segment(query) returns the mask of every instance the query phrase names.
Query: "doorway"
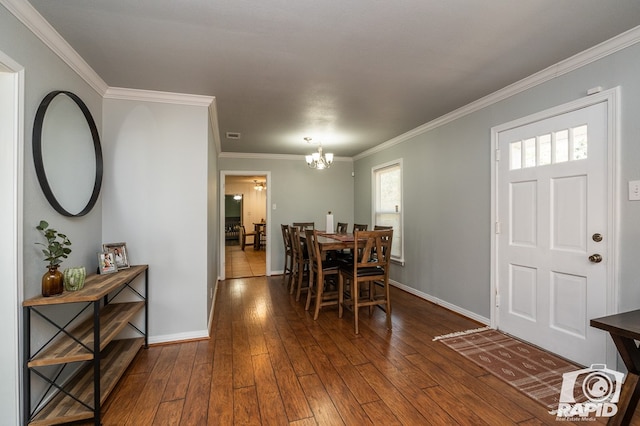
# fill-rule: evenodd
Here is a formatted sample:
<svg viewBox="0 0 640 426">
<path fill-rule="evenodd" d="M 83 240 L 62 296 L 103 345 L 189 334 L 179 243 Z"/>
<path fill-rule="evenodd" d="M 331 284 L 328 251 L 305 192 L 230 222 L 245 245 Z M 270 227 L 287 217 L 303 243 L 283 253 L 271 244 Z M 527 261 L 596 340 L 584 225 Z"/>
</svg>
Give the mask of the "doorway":
<svg viewBox="0 0 640 426">
<path fill-rule="evenodd" d="M 494 197 L 496 225 L 494 280 L 495 289 L 494 320 L 497 328 L 583 365 L 613 362 L 613 351 L 605 332 L 590 327 L 588 320 L 612 313 L 615 285 L 612 273 L 614 262 L 614 218 L 610 215 L 614 189 L 613 133 L 610 109 L 615 90 L 595 98 L 589 98 L 494 130 L 496 156 Z"/>
<path fill-rule="evenodd" d="M 221 270 L 225 272 L 223 279 L 230 278 L 240 278 L 270 275 L 269 261 L 270 253 L 270 237 L 267 205 L 269 197 L 269 172 L 222 172 L 222 179 L 223 189 L 220 193 L 225 197 L 221 202 L 221 215 L 223 227 L 223 235 L 221 245 Z"/>
</svg>

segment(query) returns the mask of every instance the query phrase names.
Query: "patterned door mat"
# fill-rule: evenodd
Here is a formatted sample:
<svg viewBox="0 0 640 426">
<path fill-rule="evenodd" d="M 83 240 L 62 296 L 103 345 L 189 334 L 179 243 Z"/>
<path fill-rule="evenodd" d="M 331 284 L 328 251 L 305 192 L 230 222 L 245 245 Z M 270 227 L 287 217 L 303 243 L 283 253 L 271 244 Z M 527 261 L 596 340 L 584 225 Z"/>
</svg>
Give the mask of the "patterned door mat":
<svg viewBox="0 0 640 426">
<path fill-rule="evenodd" d="M 494 329 L 482 328 L 434 338 L 454 350 L 543 405 L 551 411 L 557 409 L 564 373 L 575 371 L 584 367 L 572 363 L 529 344 L 523 342 Z"/>
</svg>

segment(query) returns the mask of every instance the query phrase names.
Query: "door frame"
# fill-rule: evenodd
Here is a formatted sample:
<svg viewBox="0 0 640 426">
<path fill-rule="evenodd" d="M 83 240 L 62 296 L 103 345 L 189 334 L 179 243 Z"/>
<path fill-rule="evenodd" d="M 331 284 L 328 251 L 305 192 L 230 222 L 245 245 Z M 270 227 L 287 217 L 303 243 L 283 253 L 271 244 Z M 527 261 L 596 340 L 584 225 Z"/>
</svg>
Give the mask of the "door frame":
<svg viewBox="0 0 640 426">
<path fill-rule="evenodd" d="M 225 185 L 227 176 L 266 176 L 266 185 L 268 189 L 266 193 L 266 207 L 265 211 L 266 233 L 266 244 L 265 257 L 266 265 L 265 276 L 271 276 L 271 239 L 272 235 L 271 228 L 271 216 L 269 206 L 271 206 L 271 194 L 272 190 L 271 179 L 271 171 L 240 171 L 220 170 L 219 201 L 219 279 L 223 281 L 226 277 L 225 264 L 225 234 L 224 229 L 225 225 L 224 221 L 225 215 Z"/>
<path fill-rule="evenodd" d="M 5 142 L 9 145 L 6 150 L 11 154 L 0 158 L 0 167 L 9 173 L 3 175 L 0 185 L 8 192 L 9 206 L 0 213 L 0 222 L 2 229 L 0 233 L 3 237 L 0 242 L 5 257 L 0 263 L 8 281 L 9 285 L 4 297 L 1 319 L 3 335 L 9 337 L 6 349 L 2 351 L 4 366 L 1 370 L 6 377 L 12 376 L 12 380 L 7 381 L 5 390 L 13 386 L 14 397 L 0 405 L 6 408 L 6 414 L 10 422 L 21 422 L 21 412 L 22 367 L 23 352 L 21 343 L 23 326 L 20 306 L 24 298 L 23 257 L 23 183 L 24 143 L 24 98 L 25 72 L 22 66 L 0 51 L 0 71 L 3 75 L 2 80 L 3 91 L 7 90 L 11 95 L 1 109 L 4 114 L 0 118 L 1 125 L 8 130 L 8 136 Z M 11 358 L 7 357 L 7 353 L 11 354 Z M 12 405 L 12 410 L 6 407 Z"/>
<path fill-rule="evenodd" d="M 611 237 L 606 239 L 608 258 L 607 280 L 608 284 L 606 306 L 607 315 L 618 313 L 619 305 L 618 300 L 619 264 L 618 252 L 619 230 L 619 198 L 620 178 L 618 172 L 619 167 L 617 154 L 619 150 L 620 121 L 620 88 L 616 87 L 601 92 L 502 124 L 491 128 L 491 228 L 492 236 L 491 241 L 490 294 L 491 312 L 490 324 L 492 328 L 499 328 L 500 322 L 498 307 L 500 284 L 498 280 L 498 264 L 499 260 L 498 245 L 498 238 L 500 218 L 498 216 L 498 169 L 497 164 L 500 156 L 498 143 L 500 133 L 511 129 L 601 103 L 606 103 L 607 119 L 607 180 L 606 184 L 607 196 L 607 234 Z M 608 341 L 605 364 L 616 366 L 616 351 L 614 345 Z"/>
</svg>

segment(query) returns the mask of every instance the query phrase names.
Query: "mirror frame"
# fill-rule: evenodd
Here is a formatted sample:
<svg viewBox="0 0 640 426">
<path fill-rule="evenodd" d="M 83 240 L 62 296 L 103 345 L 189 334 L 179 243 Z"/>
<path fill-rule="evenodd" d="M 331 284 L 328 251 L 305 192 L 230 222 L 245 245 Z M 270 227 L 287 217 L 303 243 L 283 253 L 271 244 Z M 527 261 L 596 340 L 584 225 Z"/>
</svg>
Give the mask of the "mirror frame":
<svg viewBox="0 0 640 426">
<path fill-rule="evenodd" d="M 51 92 L 45 96 L 37 110 L 34 123 L 32 139 L 34 163 L 37 177 L 44 195 L 51 206 L 59 213 L 65 216 L 72 217 L 78 217 L 83 216 L 90 212 L 96 203 L 100 192 L 103 174 L 103 158 L 99 136 L 95 122 L 89 110 L 85 104 L 78 96 L 71 92 L 60 90 L 56 90 Z M 65 95 L 74 101 L 83 113 L 88 125 L 92 136 L 96 165 L 95 179 L 92 194 L 86 206 L 79 213 L 72 213 L 66 210 L 57 200 L 52 190 L 47 177 L 42 156 L 42 129 L 47 109 L 54 98 L 59 95 Z"/>
</svg>

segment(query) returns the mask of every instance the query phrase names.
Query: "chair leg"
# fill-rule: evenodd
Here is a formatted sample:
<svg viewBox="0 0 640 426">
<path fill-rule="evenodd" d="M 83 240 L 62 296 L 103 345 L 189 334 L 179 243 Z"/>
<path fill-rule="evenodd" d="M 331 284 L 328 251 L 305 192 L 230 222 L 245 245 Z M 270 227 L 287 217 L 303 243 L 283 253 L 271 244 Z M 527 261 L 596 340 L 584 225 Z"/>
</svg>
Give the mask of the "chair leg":
<svg viewBox="0 0 640 426">
<path fill-rule="evenodd" d="M 341 318 L 343 317 L 343 313 L 344 293 L 344 279 L 342 273 L 340 273 L 338 277 L 338 317 Z"/>
<path fill-rule="evenodd" d="M 298 274 L 300 273 L 299 269 L 299 265 L 296 261 L 292 270 L 292 275 L 291 277 L 289 290 L 290 294 L 293 294 L 295 289 L 295 285 L 297 281 Z"/>
<path fill-rule="evenodd" d="M 324 277 L 322 271 L 318 271 L 316 282 L 316 299 L 314 315 L 314 321 L 317 320 L 319 313 L 322 301 L 323 295 L 324 281 Z"/>
<path fill-rule="evenodd" d="M 391 316 L 391 309 L 390 292 L 390 288 L 388 282 L 385 282 L 385 286 L 386 308 L 386 314 L 387 316 L 386 319 L 388 331 L 392 329 Z"/>
<path fill-rule="evenodd" d="M 301 295 L 302 285 L 304 278 L 304 266 L 303 269 L 302 273 L 299 278 L 297 288 L 296 297 L 296 301 L 299 301 Z"/>
<path fill-rule="evenodd" d="M 291 271 L 288 269 L 289 259 L 288 255 L 285 253 L 284 265 L 283 272 L 283 283 L 286 282 L 287 276 L 287 271 Z"/>
<path fill-rule="evenodd" d="M 309 273 L 309 289 L 307 295 L 306 303 L 305 307 L 305 311 L 309 311 L 312 295 L 312 286 L 314 281 L 314 277 L 313 268 L 310 268 Z"/>
<path fill-rule="evenodd" d="M 351 284 L 352 296 L 351 294 L 353 305 L 354 319 L 354 323 L 355 335 L 359 334 L 358 319 L 358 314 L 359 308 L 358 304 L 359 296 L 359 283 L 357 279 L 354 279 Z"/>
<path fill-rule="evenodd" d="M 290 259 L 290 267 L 289 272 L 290 270 L 289 277 L 287 283 L 287 288 L 289 289 L 292 284 L 293 281 L 294 267 L 295 269 L 294 260 L 292 256 Z"/>
</svg>

